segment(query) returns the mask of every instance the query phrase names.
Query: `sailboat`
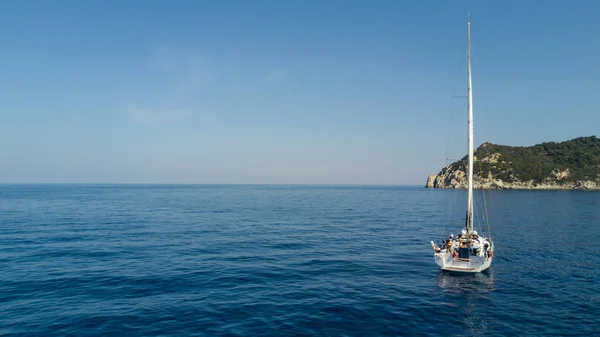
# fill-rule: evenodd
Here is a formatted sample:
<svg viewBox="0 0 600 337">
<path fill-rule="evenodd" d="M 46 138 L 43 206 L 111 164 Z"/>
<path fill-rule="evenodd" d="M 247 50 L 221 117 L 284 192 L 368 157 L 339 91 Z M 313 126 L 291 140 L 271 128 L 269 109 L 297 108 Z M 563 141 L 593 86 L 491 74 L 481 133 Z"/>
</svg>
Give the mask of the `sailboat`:
<svg viewBox="0 0 600 337">
<path fill-rule="evenodd" d="M 473 111 L 471 69 L 471 21 L 469 16 L 467 24 L 467 89 L 468 121 L 467 125 L 468 131 L 468 193 L 466 213 L 465 226 L 456 237 L 452 234 L 446 239 L 441 242 L 439 246 L 432 241 L 431 244 L 434 251 L 434 260 L 439 265 L 442 270 L 447 271 L 467 273 L 478 273 L 490 268 L 494 254 L 494 247 L 491 235 L 487 237 L 478 235 L 477 231 L 473 228 L 473 165 L 474 161 L 473 138 Z"/>
</svg>

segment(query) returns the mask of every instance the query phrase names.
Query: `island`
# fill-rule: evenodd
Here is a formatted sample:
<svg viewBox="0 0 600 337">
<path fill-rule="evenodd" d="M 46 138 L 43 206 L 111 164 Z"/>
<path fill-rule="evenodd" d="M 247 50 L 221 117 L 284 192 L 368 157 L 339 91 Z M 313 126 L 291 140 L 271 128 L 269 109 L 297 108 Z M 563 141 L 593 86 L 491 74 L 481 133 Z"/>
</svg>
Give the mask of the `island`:
<svg viewBox="0 0 600 337">
<path fill-rule="evenodd" d="M 499 145 L 485 142 L 474 151 L 474 188 L 479 189 L 569 189 L 600 190 L 600 138 L 594 136 L 576 138 L 562 142 L 547 142 L 528 147 Z M 425 188 L 467 188 L 467 155 L 465 157 L 445 167 L 437 174 L 430 174 L 427 180 Z"/>
</svg>

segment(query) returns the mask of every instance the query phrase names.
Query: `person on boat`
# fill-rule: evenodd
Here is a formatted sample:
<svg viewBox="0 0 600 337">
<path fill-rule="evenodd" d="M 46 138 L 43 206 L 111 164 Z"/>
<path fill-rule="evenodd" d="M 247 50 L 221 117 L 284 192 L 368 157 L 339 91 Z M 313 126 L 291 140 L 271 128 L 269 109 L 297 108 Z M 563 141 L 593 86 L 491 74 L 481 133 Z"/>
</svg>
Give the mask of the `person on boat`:
<svg viewBox="0 0 600 337">
<path fill-rule="evenodd" d="M 484 246 L 483 246 L 486 258 L 489 258 L 490 257 L 490 253 L 489 249 L 490 247 L 488 243 L 485 243 Z"/>
<path fill-rule="evenodd" d="M 454 253 L 453 241 L 449 240 L 448 240 L 446 244 L 446 248 L 448 253 Z"/>
</svg>

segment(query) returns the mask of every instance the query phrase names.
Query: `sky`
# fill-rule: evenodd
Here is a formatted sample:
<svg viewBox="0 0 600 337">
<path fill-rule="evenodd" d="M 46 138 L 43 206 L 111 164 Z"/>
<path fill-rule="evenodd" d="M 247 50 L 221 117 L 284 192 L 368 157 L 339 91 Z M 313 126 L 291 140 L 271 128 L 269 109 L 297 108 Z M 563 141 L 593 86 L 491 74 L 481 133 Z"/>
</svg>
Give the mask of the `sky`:
<svg viewBox="0 0 600 337">
<path fill-rule="evenodd" d="M 87 1 L 6 1 L 0 15 L 0 183 L 155 183 L 246 184 L 363 184 L 424 185 L 428 175 L 466 154 L 466 100 L 459 97 L 466 94 L 466 22 L 469 11 L 472 19 L 472 56 L 475 147 L 484 142 L 523 146 L 600 134 L 599 56 L 600 1 L 440 1 L 425 0 L 319 1 L 234 0 L 206 1 L 97 0 Z"/>
</svg>

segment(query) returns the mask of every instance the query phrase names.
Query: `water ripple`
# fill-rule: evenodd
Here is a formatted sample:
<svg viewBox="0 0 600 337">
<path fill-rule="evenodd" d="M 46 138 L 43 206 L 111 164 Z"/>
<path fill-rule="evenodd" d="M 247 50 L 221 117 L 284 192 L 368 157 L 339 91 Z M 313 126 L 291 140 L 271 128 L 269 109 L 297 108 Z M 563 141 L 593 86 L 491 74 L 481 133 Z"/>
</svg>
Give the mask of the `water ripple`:
<svg viewBox="0 0 600 337">
<path fill-rule="evenodd" d="M 397 335 L 494 336 L 519 335 L 600 336 L 600 271 L 597 250 L 600 239 L 600 193 L 524 191 L 491 191 L 487 197 L 498 251 L 492 268 L 485 274 L 462 276 L 440 272 L 433 263 L 429 242 L 458 229 L 462 222 L 464 191 L 446 191 L 401 187 L 242 186 L 10 185 L 0 191 L 0 266 L 0 334 L 20 336 L 91 336 L 103 335 L 185 336 L 288 336 L 292 335 L 373 336 Z"/>
</svg>

